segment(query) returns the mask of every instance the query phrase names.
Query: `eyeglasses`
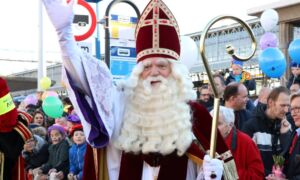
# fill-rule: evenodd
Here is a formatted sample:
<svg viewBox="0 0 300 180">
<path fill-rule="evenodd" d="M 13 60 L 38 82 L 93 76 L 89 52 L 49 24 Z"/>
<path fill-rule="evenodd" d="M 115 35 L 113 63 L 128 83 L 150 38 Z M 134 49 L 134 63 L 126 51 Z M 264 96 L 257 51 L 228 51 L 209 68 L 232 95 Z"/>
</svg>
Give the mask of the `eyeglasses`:
<svg viewBox="0 0 300 180">
<path fill-rule="evenodd" d="M 300 107 L 294 107 L 290 108 L 291 113 L 299 113 L 300 111 Z"/>
</svg>

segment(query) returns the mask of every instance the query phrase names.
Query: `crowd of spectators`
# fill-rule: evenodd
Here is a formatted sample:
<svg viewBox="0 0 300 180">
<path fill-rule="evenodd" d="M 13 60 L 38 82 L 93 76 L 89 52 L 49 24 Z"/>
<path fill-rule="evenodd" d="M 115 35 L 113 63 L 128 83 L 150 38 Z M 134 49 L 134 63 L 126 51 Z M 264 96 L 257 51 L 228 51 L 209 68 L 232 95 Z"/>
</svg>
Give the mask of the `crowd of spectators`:
<svg viewBox="0 0 300 180">
<path fill-rule="evenodd" d="M 78 180 L 82 179 L 82 174 L 84 162 L 84 157 L 87 145 L 80 119 L 74 110 L 70 100 L 67 98 L 61 98 L 65 107 L 62 116 L 57 118 L 51 118 L 44 113 L 42 106 L 42 100 L 40 100 L 35 104 L 19 105 L 19 110 L 27 112 L 32 115 L 32 120 L 28 126 L 33 134 L 33 138 L 27 141 L 24 146 L 22 153 L 22 156 L 25 161 L 25 167 L 26 177 L 28 180 L 35 179 L 41 180 L 45 179 L 59 179 Z"/>
</svg>

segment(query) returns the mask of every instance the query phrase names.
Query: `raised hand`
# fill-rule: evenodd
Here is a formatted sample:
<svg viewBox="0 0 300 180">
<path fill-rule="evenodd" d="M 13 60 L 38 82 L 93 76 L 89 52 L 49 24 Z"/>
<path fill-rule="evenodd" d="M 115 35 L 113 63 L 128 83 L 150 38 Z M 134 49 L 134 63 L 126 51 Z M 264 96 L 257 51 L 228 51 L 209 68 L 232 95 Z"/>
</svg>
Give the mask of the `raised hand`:
<svg viewBox="0 0 300 180">
<path fill-rule="evenodd" d="M 70 75 L 74 81 L 77 88 L 81 89 L 81 91 L 90 96 L 90 90 L 86 79 L 84 70 L 82 66 L 82 51 L 78 46 L 75 40 L 74 35 L 72 31 L 72 26 L 74 15 L 73 6 L 76 2 L 77 5 L 77 0 L 70 0 L 70 2 L 66 2 L 69 0 L 42 0 L 43 2 L 51 22 L 55 28 L 57 33 L 63 59 L 63 63 L 64 67 Z"/>
<path fill-rule="evenodd" d="M 48 15 L 52 23 L 57 31 L 61 30 L 61 29 L 72 25 L 74 15 L 73 10 L 73 6 L 76 0 L 72 0 L 68 3 L 67 4 L 66 0 L 42 0 L 46 9 Z"/>
<path fill-rule="evenodd" d="M 283 134 L 289 132 L 287 131 L 291 131 L 291 125 L 287 119 L 286 120 L 286 116 L 285 118 L 281 120 L 281 124 L 280 133 Z"/>
</svg>

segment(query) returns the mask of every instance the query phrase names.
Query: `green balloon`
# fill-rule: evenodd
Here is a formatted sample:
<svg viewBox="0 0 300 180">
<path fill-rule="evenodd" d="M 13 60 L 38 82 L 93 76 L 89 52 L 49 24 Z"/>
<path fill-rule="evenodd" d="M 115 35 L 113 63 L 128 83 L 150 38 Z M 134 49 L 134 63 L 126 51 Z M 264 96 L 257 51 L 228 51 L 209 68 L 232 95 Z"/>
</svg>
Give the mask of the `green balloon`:
<svg viewBox="0 0 300 180">
<path fill-rule="evenodd" d="M 42 104 L 43 111 L 44 111 L 46 115 L 52 118 L 58 118 L 62 116 L 63 112 L 63 104 L 61 100 L 57 97 L 51 96 L 49 96 L 45 98 Z"/>
</svg>

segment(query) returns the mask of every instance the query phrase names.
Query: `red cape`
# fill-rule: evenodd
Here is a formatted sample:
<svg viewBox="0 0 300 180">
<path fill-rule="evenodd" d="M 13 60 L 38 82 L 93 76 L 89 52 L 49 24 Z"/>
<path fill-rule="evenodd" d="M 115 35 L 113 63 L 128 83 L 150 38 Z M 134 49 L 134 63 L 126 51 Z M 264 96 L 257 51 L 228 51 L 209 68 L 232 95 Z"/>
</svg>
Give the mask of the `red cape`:
<svg viewBox="0 0 300 180">
<path fill-rule="evenodd" d="M 264 174 L 264 168 L 260 153 L 255 143 L 249 136 L 242 132 L 238 130 L 236 130 L 236 145 L 234 150 L 231 150 L 235 161 L 239 178 L 239 180 L 253 180 L 253 179 L 257 180 L 264 179 L 265 175 Z M 233 138 L 232 139 L 233 133 L 233 128 L 230 133 L 226 139 L 227 146 L 231 148 L 231 146 Z"/>
</svg>

